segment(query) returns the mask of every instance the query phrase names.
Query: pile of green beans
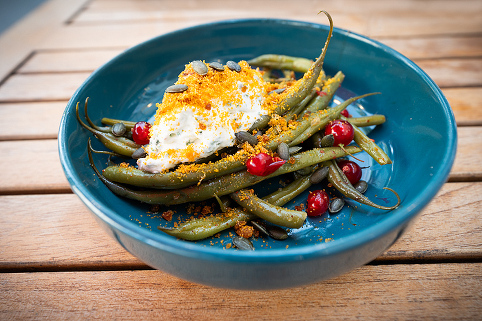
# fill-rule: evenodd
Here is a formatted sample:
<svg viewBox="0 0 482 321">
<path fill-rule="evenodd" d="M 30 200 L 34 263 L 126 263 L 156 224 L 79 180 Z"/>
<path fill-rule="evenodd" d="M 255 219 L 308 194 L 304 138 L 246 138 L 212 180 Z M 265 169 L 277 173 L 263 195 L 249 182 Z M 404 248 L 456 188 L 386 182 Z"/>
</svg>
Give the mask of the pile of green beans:
<svg viewBox="0 0 482 321">
<path fill-rule="evenodd" d="M 289 228 L 300 228 L 305 222 L 307 215 L 304 211 L 290 210 L 282 206 L 307 189 L 312 185 L 311 174 L 314 168 L 326 167 L 329 182 L 345 196 L 363 204 L 386 210 L 395 209 L 400 203 L 400 197 L 392 190 L 398 198 L 397 204 L 389 207 L 377 205 L 369 200 L 352 186 L 336 164 L 336 158 L 351 156 L 362 151 L 367 152 L 375 161 L 382 165 L 392 163 L 387 154 L 363 133 L 358 127 L 384 124 L 385 120 L 383 115 L 349 118 L 342 117 L 341 113 L 354 101 L 376 94 L 371 93 L 351 98 L 329 109 L 330 102 L 346 76 L 340 71 L 332 77 L 325 76 L 322 66 L 333 29 L 333 22 L 329 14 L 323 11 L 330 22 L 330 31 L 320 56 L 313 62 L 308 59 L 274 54 L 262 55 L 247 62 L 253 66 L 261 67 L 267 70 L 277 69 L 305 73 L 301 79 L 295 80 L 297 85 L 289 88 L 273 113 L 293 124 L 288 131 L 278 132 L 271 127 L 265 132 L 267 139 L 261 143 L 264 148 L 275 153 L 280 144 L 301 148 L 301 152 L 290 156 L 288 161 L 273 173 L 266 176 L 257 176 L 249 173 L 246 168 L 246 157 L 241 150 L 236 152 L 238 157 L 229 157 L 206 161 L 198 166 L 198 170 L 185 173 L 178 168 L 170 171 L 155 174 L 145 172 L 131 166 L 119 165 L 109 165 L 101 171 L 94 165 L 93 152 L 130 158 L 142 148 L 127 136 L 118 137 L 112 133 L 112 126 L 122 122 L 128 131 L 135 126 L 135 122 L 108 118 L 101 119 L 104 126 L 96 126 L 88 116 L 88 98 L 85 102 L 84 109 L 86 122 L 81 121 L 78 102 L 76 108 L 76 116 L 81 126 L 91 132 L 110 152 L 93 150 L 89 138 L 88 145 L 88 156 L 90 164 L 95 173 L 112 192 L 120 196 L 149 204 L 168 206 L 203 201 L 214 198 L 229 197 L 238 205 L 227 207 L 221 205 L 222 212 L 216 215 L 188 220 L 173 228 L 158 227 L 161 231 L 179 238 L 193 241 L 208 237 L 232 227 L 238 222 L 261 218 L 271 223 Z M 343 119 L 352 123 L 355 133 L 354 140 L 356 145 L 332 147 L 311 146 L 306 149 L 311 137 L 320 134 L 328 123 L 336 119 Z M 297 173 L 292 183 L 263 198 L 258 197 L 253 191 L 247 189 L 265 180 L 279 176 L 285 176 L 290 173 Z M 268 126 L 270 117 L 262 117 L 252 129 L 263 130 Z"/>
</svg>

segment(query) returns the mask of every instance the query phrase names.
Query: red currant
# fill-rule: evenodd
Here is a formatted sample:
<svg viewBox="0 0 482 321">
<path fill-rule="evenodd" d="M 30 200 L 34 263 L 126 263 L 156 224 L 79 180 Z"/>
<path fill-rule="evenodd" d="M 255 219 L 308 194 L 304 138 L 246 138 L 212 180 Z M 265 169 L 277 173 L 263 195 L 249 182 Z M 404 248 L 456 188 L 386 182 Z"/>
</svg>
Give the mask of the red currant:
<svg viewBox="0 0 482 321">
<path fill-rule="evenodd" d="M 140 145 L 144 145 L 149 143 L 149 134 L 151 126 L 148 122 L 140 121 L 135 124 L 132 130 L 132 135 L 134 142 Z"/>
<path fill-rule="evenodd" d="M 337 163 L 339 168 L 340 168 L 351 183 L 353 185 L 357 183 L 361 178 L 362 174 L 362 170 L 360 166 L 356 163 L 352 161 L 346 160 L 342 160 Z"/>
<path fill-rule="evenodd" d="M 334 146 L 337 146 L 341 144 L 345 146 L 349 144 L 353 140 L 354 134 L 354 130 L 352 125 L 348 121 L 342 120 L 334 120 L 327 125 L 325 129 L 325 135 L 333 134 L 334 138 Z"/>
<path fill-rule="evenodd" d="M 321 216 L 323 214 L 327 211 L 329 204 L 329 197 L 327 193 L 323 190 L 316 190 L 314 191 L 309 193 L 307 200 L 307 215 L 311 217 Z"/>
<path fill-rule="evenodd" d="M 286 161 L 278 157 L 273 157 L 265 153 L 260 153 L 250 158 L 249 158 L 246 164 L 248 172 L 254 175 L 259 176 L 266 176 L 274 172 L 286 162 Z"/>
<path fill-rule="evenodd" d="M 349 113 L 347 109 L 345 109 L 341 112 L 341 116 L 342 115 L 347 118 L 351 117 L 351 115 Z"/>
</svg>

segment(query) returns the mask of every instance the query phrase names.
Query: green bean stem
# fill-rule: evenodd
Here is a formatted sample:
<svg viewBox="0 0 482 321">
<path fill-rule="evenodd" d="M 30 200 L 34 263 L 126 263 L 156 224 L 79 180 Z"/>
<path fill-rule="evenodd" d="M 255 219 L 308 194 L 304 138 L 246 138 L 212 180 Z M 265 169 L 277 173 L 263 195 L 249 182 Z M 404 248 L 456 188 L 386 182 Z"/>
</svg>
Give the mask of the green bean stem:
<svg viewBox="0 0 482 321">
<path fill-rule="evenodd" d="M 376 204 L 370 200 L 364 195 L 357 191 L 348 180 L 344 174 L 337 165 L 335 161 L 331 160 L 332 161 L 327 162 L 329 167 L 328 180 L 335 188 L 345 196 L 358 202 L 362 204 L 370 206 L 376 208 L 386 210 L 391 210 L 395 209 L 399 206 L 401 201 L 399 196 L 393 189 L 386 187 L 384 188 L 394 193 L 397 198 L 397 203 L 394 205 L 389 207 Z"/>
</svg>

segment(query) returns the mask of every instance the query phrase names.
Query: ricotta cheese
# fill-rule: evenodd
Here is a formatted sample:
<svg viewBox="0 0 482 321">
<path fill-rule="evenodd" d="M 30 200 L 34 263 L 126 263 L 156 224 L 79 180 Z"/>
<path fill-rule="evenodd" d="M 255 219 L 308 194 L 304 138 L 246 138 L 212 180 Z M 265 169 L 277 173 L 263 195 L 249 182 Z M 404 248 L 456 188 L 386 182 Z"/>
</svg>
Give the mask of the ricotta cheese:
<svg viewBox="0 0 482 321">
<path fill-rule="evenodd" d="M 163 172 L 181 163 L 191 162 L 210 155 L 225 147 L 235 145 L 235 132 L 248 130 L 260 116 L 270 114 L 275 107 L 276 95 L 269 95 L 270 85 L 264 81 L 260 72 L 251 68 L 246 62 L 240 61 L 241 71 L 237 72 L 225 67 L 223 72 L 209 68 L 208 73 L 204 75 L 200 75 L 194 71 L 191 64 L 186 65 L 184 70 L 179 76 L 176 84 L 184 84 L 189 87 L 186 91 L 179 93 L 165 93 L 162 102 L 157 104 L 157 110 L 154 123 L 150 131 L 150 142 L 145 148 L 147 156 L 138 160 L 138 167 L 142 170 L 153 173 Z"/>
</svg>

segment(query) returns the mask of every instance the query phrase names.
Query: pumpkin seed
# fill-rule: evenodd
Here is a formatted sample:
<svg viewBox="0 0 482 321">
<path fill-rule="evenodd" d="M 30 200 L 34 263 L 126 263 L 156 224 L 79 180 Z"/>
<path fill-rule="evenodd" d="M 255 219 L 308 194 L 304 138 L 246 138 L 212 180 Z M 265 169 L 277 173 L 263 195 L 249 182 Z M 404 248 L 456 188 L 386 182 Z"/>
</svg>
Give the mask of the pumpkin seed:
<svg viewBox="0 0 482 321">
<path fill-rule="evenodd" d="M 253 130 L 258 130 L 263 128 L 268 124 L 271 119 L 271 116 L 267 115 L 262 115 L 256 120 L 250 128 L 251 132 Z"/>
<path fill-rule="evenodd" d="M 251 224 L 259 231 L 264 235 L 272 238 L 278 240 L 283 240 L 287 238 L 288 238 L 288 232 L 284 229 L 278 226 L 270 224 L 263 224 L 257 221 L 252 221 Z"/>
<path fill-rule="evenodd" d="M 235 137 L 236 137 L 238 141 L 242 143 L 247 142 L 251 145 L 257 145 L 258 141 L 256 137 L 255 137 L 251 134 L 245 131 L 242 131 L 235 133 Z"/>
<path fill-rule="evenodd" d="M 144 148 L 141 147 L 139 148 L 133 152 L 132 157 L 133 159 L 137 159 L 146 157 L 147 155 L 146 150 L 145 152 Z"/>
<path fill-rule="evenodd" d="M 328 211 L 331 213 L 336 213 L 340 211 L 341 211 L 344 206 L 345 202 L 342 198 L 335 198 L 331 200 L 329 204 Z"/>
<path fill-rule="evenodd" d="M 321 140 L 320 145 L 321 143 L 321 147 L 332 147 L 334 144 L 334 138 L 333 134 L 331 134 L 324 136 Z"/>
<path fill-rule="evenodd" d="M 235 236 L 234 238 L 233 236 L 232 242 L 234 246 L 241 250 L 254 250 L 254 247 L 251 241 L 250 240 L 239 236 Z"/>
<path fill-rule="evenodd" d="M 289 151 L 290 155 L 292 155 L 297 153 L 303 148 L 299 146 L 292 146 L 294 147 L 289 147 Z"/>
<path fill-rule="evenodd" d="M 365 193 L 368 187 L 368 185 L 366 181 L 361 180 L 355 184 L 354 187 L 356 190 L 363 194 L 364 193 Z"/>
<path fill-rule="evenodd" d="M 218 71 L 224 71 L 224 67 L 221 63 L 217 62 L 212 62 L 208 64 L 210 65 L 209 66 L 214 69 Z"/>
<path fill-rule="evenodd" d="M 251 223 L 254 227 L 257 230 L 263 234 L 263 235 L 268 236 L 269 236 L 269 232 L 268 231 L 264 225 L 257 221 L 252 221 Z"/>
<path fill-rule="evenodd" d="M 177 84 L 169 87 L 164 91 L 167 93 L 180 93 L 186 91 L 188 88 L 188 86 L 184 84 Z"/>
<path fill-rule="evenodd" d="M 191 63 L 191 64 L 194 71 L 198 74 L 202 76 L 206 75 L 208 72 L 208 68 L 203 62 L 199 60 L 196 60 Z"/>
<path fill-rule="evenodd" d="M 124 123 L 120 122 L 115 124 L 114 124 L 111 129 L 112 134 L 117 137 L 123 136 L 126 132 L 126 127 Z"/>
<path fill-rule="evenodd" d="M 277 149 L 278 155 L 279 155 L 281 159 L 285 160 L 289 160 L 290 156 L 289 150 L 289 146 L 285 143 L 283 142 L 279 144 Z"/>
<path fill-rule="evenodd" d="M 233 61 L 227 61 L 227 63 L 226 64 L 229 69 L 234 71 L 239 72 L 241 71 L 241 66 L 237 63 Z"/>
<path fill-rule="evenodd" d="M 286 89 L 287 88 L 279 88 L 277 89 L 276 89 L 268 93 L 269 94 L 275 93 L 279 94 L 283 93 Z"/>
<path fill-rule="evenodd" d="M 277 240 L 284 240 L 288 238 L 288 234 L 286 230 L 280 227 L 275 225 L 267 224 L 266 228 L 268 232 L 270 237 Z"/>
<path fill-rule="evenodd" d="M 325 166 L 315 171 L 310 177 L 310 182 L 313 184 L 317 184 L 321 182 L 328 174 L 330 168 Z"/>
</svg>

